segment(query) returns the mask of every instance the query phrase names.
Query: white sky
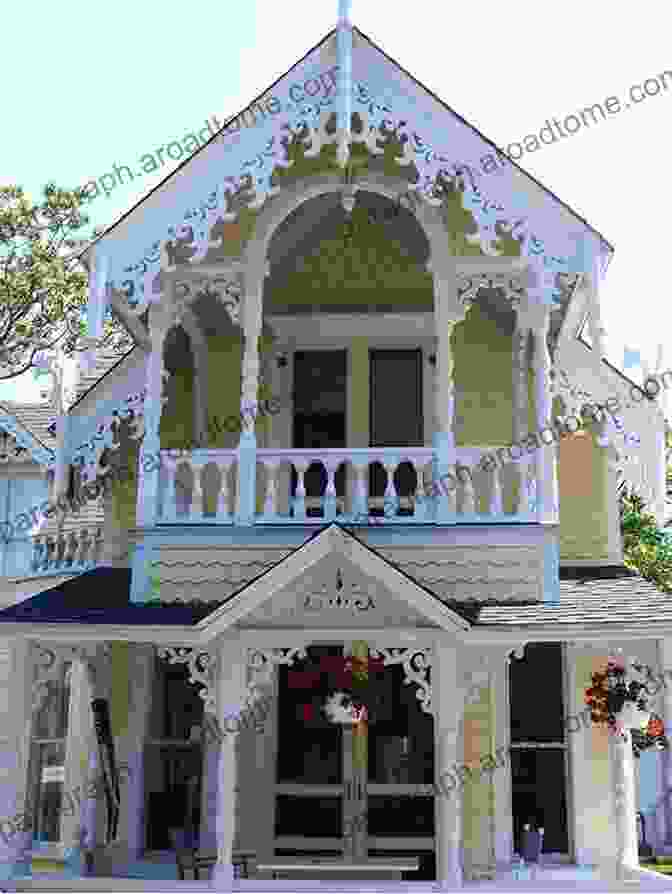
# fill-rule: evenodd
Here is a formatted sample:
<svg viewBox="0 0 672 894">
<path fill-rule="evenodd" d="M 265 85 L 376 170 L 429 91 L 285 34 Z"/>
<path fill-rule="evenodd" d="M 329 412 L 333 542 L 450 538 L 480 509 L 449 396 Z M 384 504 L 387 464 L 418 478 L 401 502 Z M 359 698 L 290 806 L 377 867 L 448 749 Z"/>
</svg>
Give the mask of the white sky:
<svg viewBox="0 0 672 894">
<path fill-rule="evenodd" d="M 139 157 L 203 125 L 213 113 L 222 120 L 236 114 L 325 36 L 337 20 L 337 0 L 252 0 L 167 6 L 158 0 L 116 0 L 113 7 L 89 0 L 71 0 L 66 4 L 14 4 L 3 9 L 3 31 L 16 37 L 3 43 L 3 68 L 12 74 L 13 92 L 3 92 L 4 133 L 0 145 L 0 182 L 21 185 L 35 197 L 48 178 L 72 188 L 126 163 L 137 169 Z M 659 3 L 645 7 L 574 0 L 551 6 L 520 0 L 514 4 L 398 4 L 385 0 L 353 0 L 352 22 L 451 107 L 501 147 L 538 132 L 548 117 L 559 119 L 615 95 L 626 105 L 629 88 L 672 69 L 669 7 Z M 602 292 L 602 314 L 612 362 L 622 363 L 624 343 L 639 350 L 653 367 L 658 343 L 664 342 L 664 369 L 672 367 L 672 352 L 667 345 L 671 316 L 665 271 L 670 227 L 665 209 L 672 203 L 672 179 L 668 173 L 672 133 L 672 76 L 668 89 L 536 152 L 524 154 L 520 164 L 597 229 L 617 249 Z M 110 225 L 169 172 L 167 165 L 159 173 L 120 187 L 89 206 L 93 224 Z M 37 388 L 29 378 L 0 387 L 0 398 L 37 399 Z"/>
</svg>

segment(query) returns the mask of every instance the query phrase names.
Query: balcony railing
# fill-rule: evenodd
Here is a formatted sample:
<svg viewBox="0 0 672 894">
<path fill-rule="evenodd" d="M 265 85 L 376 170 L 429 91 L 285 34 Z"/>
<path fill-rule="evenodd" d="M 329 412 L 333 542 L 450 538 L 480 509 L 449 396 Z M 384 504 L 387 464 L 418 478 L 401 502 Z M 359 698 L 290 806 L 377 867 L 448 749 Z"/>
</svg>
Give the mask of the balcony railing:
<svg viewBox="0 0 672 894">
<path fill-rule="evenodd" d="M 243 519 L 239 510 L 239 452 L 235 449 L 198 449 L 191 451 L 162 450 L 157 513 L 157 523 L 202 524 L 288 524 L 337 520 L 344 523 L 389 525 L 434 522 L 449 524 L 539 521 L 536 494 L 535 465 L 530 455 L 519 462 L 486 470 L 476 468 L 485 448 L 457 448 L 453 455 L 458 466 L 472 470 L 470 475 L 460 472 L 456 488 L 446 496 L 431 495 L 435 454 L 433 448 L 378 448 L 290 449 L 260 448 L 255 451 L 257 473 L 246 480 L 254 479 L 253 515 Z M 516 505 L 516 512 L 504 511 L 504 505 Z M 516 483 L 521 476 L 523 488 Z"/>
<path fill-rule="evenodd" d="M 103 533 L 101 527 L 90 531 L 85 528 L 81 530 L 73 530 L 60 536 L 50 535 L 39 535 L 33 538 L 33 547 L 29 573 L 33 575 L 83 572 L 96 566 L 100 560 L 103 542 Z"/>
</svg>

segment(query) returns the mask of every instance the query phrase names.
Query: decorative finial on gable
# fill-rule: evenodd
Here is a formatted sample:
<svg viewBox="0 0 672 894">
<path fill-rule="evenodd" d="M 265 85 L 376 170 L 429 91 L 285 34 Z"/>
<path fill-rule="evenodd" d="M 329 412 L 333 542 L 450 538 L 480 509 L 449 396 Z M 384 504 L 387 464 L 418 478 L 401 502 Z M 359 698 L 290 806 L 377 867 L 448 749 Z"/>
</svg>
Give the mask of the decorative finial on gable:
<svg viewBox="0 0 672 894">
<path fill-rule="evenodd" d="M 337 126 L 338 142 L 337 157 L 340 167 L 345 168 L 349 160 L 350 154 L 352 89 L 352 28 L 350 20 L 351 0 L 339 0 L 339 16 L 337 26 L 337 61 L 338 65 L 337 86 Z"/>
</svg>

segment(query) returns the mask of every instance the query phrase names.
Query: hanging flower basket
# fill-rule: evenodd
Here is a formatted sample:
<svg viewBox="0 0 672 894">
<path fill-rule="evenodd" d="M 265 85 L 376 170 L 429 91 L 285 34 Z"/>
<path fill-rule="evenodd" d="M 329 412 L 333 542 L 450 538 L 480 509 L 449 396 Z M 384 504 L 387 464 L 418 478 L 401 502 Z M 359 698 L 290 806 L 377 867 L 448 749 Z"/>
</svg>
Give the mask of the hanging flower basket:
<svg viewBox="0 0 672 894">
<path fill-rule="evenodd" d="M 368 717 L 368 711 L 366 705 L 360 702 L 354 700 L 352 695 L 346 692 L 338 691 L 328 698 L 324 706 L 324 710 L 328 718 L 332 723 L 336 723 L 344 725 L 356 725 L 367 721 Z"/>
<path fill-rule="evenodd" d="M 372 699 L 369 674 L 383 668 L 383 659 L 375 659 L 350 656 L 343 658 L 336 658 L 329 661 L 330 668 L 336 675 L 339 689 L 328 698 L 324 706 L 324 711 L 331 722 L 346 725 L 354 725 L 371 722 L 370 708 Z"/>
<path fill-rule="evenodd" d="M 655 678 L 651 668 L 636 661 L 626 662 L 622 659 L 610 658 L 605 669 L 592 674 L 592 685 L 585 690 L 584 699 L 591 711 L 591 720 L 596 723 L 606 723 L 612 733 L 625 740 L 631 735 L 634 753 L 637 757 L 641 751 L 654 747 L 659 750 L 669 748 L 669 743 L 664 733 L 664 727 L 659 717 L 651 712 L 652 695 L 646 689 L 648 681 Z"/>
</svg>

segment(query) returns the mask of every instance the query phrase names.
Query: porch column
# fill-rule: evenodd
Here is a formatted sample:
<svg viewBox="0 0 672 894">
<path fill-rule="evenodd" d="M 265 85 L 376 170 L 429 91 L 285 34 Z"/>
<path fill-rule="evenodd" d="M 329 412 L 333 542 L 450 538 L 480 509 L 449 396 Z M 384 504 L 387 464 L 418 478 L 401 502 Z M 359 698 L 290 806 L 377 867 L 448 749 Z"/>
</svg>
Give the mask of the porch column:
<svg viewBox="0 0 672 894">
<path fill-rule="evenodd" d="M 125 814 L 126 838 L 128 842 L 129 858 L 139 858 L 144 850 L 145 842 L 145 795 L 144 772 L 144 747 L 148 734 L 155 666 L 155 647 L 145 644 L 129 644 L 129 661 L 130 669 L 128 743 L 127 759 L 128 763 L 128 782 L 122 786 L 122 823 Z"/>
<path fill-rule="evenodd" d="M 462 794 L 459 786 L 453 787 L 451 791 L 445 781 L 442 787 L 442 777 L 452 781 L 450 767 L 461 764 L 460 748 L 462 741 L 461 731 L 464 702 L 464 690 L 459 681 L 458 648 L 454 643 L 437 640 L 434 645 L 434 654 L 432 664 L 432 696 L 436 747 L 435 768 L 435 783 L 438 791 L 435 800 L 435 828 L 437 881 L 445 889 L 462 887 L 463 876 L 462 863 Z"/>
<path fill-rule="evenodd" d="M 512 337 L 513 371 L 513 414 L 512 441 L 514 445 L 520 444 L 528 432 L 529 424 L 528 374 L 529 364 L 529 329 L 525 324 L 523 318 L 516 307 L 516 327 Z M 524 456 L 520 462 L 513 464 L 516 491 L 515 498 L 515 513 L 521 513 L 528 512 L 526 483 L 529 460 Z"/>
<path fill-rule="evenodd" d="M 87 820 L 87 794 L 88 764 L 95 740 L 90 704 L 92 698 L 85 660 L 80 657 L 73 660 L 70 672 L 70 690 L 67 734 L 66 739 L 63 796 L 64 808 L 61 817 L 61 839 L 65 847 L 70 847 L 79 850 L 82 845 L 82 833 Z"/>
<path fill-rule="evenodd" d="M 138 469 L 138 486 L 136 520 L 137 527 L 150 527 L 156 522 L 160 467 L 160 424 L 163 406 L 164 356 L 164 345 L 167 334 L 173 322 L 173 315 L 170 309 L 160 304 L 151 304 L 149 312 L 149 328 L 152 346 L 152 350 L 148 360 L 144 409 L 144 420 L 145 430 L 140 451 Z"/>
<path fill-rule="evenodd" d="M 509 866 L 513 856 L 513 823 L 511 804 L 510 727 L 509 668 L 511 662 L 508 647 L 492 657 L 493 668 L 489 678 L 494 697 L 495 753 L 502 751 L 507 757 L 506 765 L 496 773 L 492 790 L 494 799 L 495 831 L 495 861 L 497 866 Z"/>
<path fill-rule="evenodd" d="M 10 824 L 6 821 L 28 812 L 27 800 L 28 768 L 30 753 L 30 739 L 33 714 L 31 694 L 34 666 L 31 645 L 27 640 L 3 638 L 0 642 L 0 757 L 0 817 L 3 821 L 0 831 L 0 879 L 10 879 L 13 873 L 26 872 L 25 853 L 32 839 L 32 829 L 24 832 L 22 823 Z"/>
<path fill-rule="evenodd" d="M 657 817 L 659 833 L 659 840 L 664 841 L 667 851 L 672 845 L 672 798 L 668 796 L 668 792 L 672 787 L 672 751 L 665 751 L 661 753 L 659 784 L 659 800 L 663 802 L 657 812 Z M 664 686 L 662 690 L 662 718 L 665 728 L 666 735 L 670 736 L 672 732 L 672 689 L 669 678 L 663 676 Z M 659 672 L 664 676 L 667 670 L 672 670 L 672 637 L 666 637 L 657 640 L 658 662 Z"/>
<path fill-rule="evenodd" d="M 231 717 L 239 715 L 244 699 L 246 676 L 246 652 L 239 640 L 230 639 L 223 642 L 220 648 L 217 667 L 218 680 L 217 689 L 217 719 L 221 730 L 225 732 L 220 748 L 218 767 L 216 834 L 217 838 L 217 861 L 212 873 L 212 887 L 216 890 L 230 890 L 234 875 L 232 855 L 237 832 L 238 796 L 238 764 L 236 751 L 240 724 L 227 722 Z"/>
<path fill-rule="evenodd" d="M 435 500 L 436 507 L 434 516 L 437 521 L 447 521 L 456 511 L 456 493 L 454 488 L 441 488 L 439 483 L 443 477 L 452 471 L 456 460 L 455 451 L 454 424 L 455 392 L 453 375 L 454 363 L 451 342 L 455 326 L 465 319 L 468 306 L 461 305 L 459 301 L 456 265 L 442 260 L 441 264 L 431 268 L 434 275 L 434 308 L 437 343 L 437 362 L 435 375 L 436 429 L 433 435 L 434 456 L 433 463 L 433 486 L 431 492 Z"/>
<path fill-rule="evenodd" d="M 253 525 L 256 509 L 256 435 L 255 428 L 258 404 L 259 373 L 260 365 L 259 346 L 262 324 L 263 286 L 267 270 L 267 264 L 261 273 L 245 284 L 245 296 L 242 307 L 244 347 L 241 376 L 241 436 L 239 444 L 239 459 L 237 499 L 237 524 Z"/>
<path fill-rule="evenodd" d="M 538 432 L 551 427 L 552 403 L 550 376 L 551 363 L 547 343 L 547 337 L 550 318 L 550 304 L 546 303 L 548 290 L 546 286 L 528 289 L 528 301 L 519 310 L 519 318 L 522 326 L 531 329 L 534 386 L 535 394 L 535 415 Z M 536 510 L 537 522 L 550 522 L 557 521 L 558 490 L 557 481 L 557 448 L 555 443 L 543 443 L 535 452 Z M 536 274 L 537 282 L 542 274 Z"/>
<path fill-rule="evenodd" d="M 639 866 L 634 773 L 634 760 L 632 749 L 631 734 L 628 730 L 625 742 L 615 735 L 609 735 L 609 748 L 614 791 L 615 821 L 617 852 L 615 870 L 616 878 L 622 880 L 628 876 L 628 870 Z"/>
</svg>

